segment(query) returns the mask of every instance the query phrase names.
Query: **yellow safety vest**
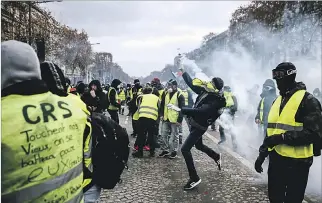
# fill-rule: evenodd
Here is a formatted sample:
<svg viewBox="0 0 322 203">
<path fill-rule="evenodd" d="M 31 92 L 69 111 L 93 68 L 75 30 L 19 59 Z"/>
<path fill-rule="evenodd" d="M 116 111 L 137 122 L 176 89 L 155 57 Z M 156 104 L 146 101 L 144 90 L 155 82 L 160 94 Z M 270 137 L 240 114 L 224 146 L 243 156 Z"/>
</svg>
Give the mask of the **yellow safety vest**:
<svg viewBox="0 0 322 203">
<path fill-rule="evenodd" d="M 160 89 L 162 90 L 158 90 L 159 94 L 159 98 L 161 101 L 162 97 L 163 93 L 164 93 L 164 89 Z"/>
<path fill-rule="evenodd" d="M 180 94 L 178 91 L 175 93 L 174 93 L 170 101 L 170 97 L 168 92 L 165 97 L 164 110 L 164 119 L 165 121 L 168 120 L 172 123 L 176 123 L 178 118 L 179 114 L 177 111 L 170 109 L 167 108 L 168 103 L 169 104 L 172 104 L 176 106 L 178 106 L 178 98 Z"/>
<path fill-rule="evenodd" d="M 230 92 L 224 91 L 224 96 L 226 100 L 226 107 L 229 107 L 234 105 L 234 101 L 232 97 L 233 97 L 233 94 Z"/>
<path fill-rule="evenodd" d="M 185 106 L 188 106 L 188 91 L 187 90 L 183 90 L 182 93 L 183 97 L 184 95 L 185 101 Z"/>
<path fill-rule="evenodd" d="M 144 94 L 146 95 L 142 95 L 142 101 L 138 108 L 139 116 L 139 118 L 143 117 L 145 118 L 149 118 L 155 120 L 157 120 L 158 116 L 158 107 L 159 97 L 153 94 Z"/>
<path fill-rule="evenodd" d="M 293 94 L 285 106 L 280 115 L 280 109 L 281 101 L 282 97 L 280 96 L 276 99 L 271 108 L 268 117 L 267 136 L 279 135 L 287 131 L 303 131 L 303 123 L 299 123 L 295 121 L 295 116 L 300 104 L 304 97 L 306 90 L 300 90 Z M 296 147 L 283 144 L 268 149 L 270 151 L 275 150 L 278 154 L 285 157 L 298 158 L 307 158 L 313 156 L 313 146 L 312 144 L 305 146 L 296 146 Z"/>
<path fill-rule="evenodd" d="M 137 109 L 137 111 L 133 114 L 132 119 L 136 121 L 139 120 L 139 109 Z M 136 106 L 139 106 L 138 102 L 139 98 L 143 96 L 144 95 L 139 95 L 136 100 Z"/>
<path fill-rule="evenodd" d="M 118 98 L 122 101 L 125 101 L 126 98 L 125 91 L 124 90 L 120 91 L 120 93 L 118 94 Z"/>
<path fill-rule="evenodd" d="M 88 135 L 86 137 L 84 145 L 84 163 L 86 168 L 92 173 L 93 173 L 92 156 L 92 141 L 93 143 L 92 136 L 92 132 L 91 125 L 88 121 L 87 124 L 89 127 L 90 125 L 90 131 Z M 91 183 L 92 179 L 90 177 L 86 178 L 84 177 L 83 183 L 82 186 L 84 188 Z"/>
<path fill-rule="evenodd" d="M 87 115 L 78 107 L 74 100 L 67 97 L 60 97 L 49 92 L 35 95 L 10 95 L 2 98 L 2 145 L 1 143 L 2 170 L 1 184 L 2 190 L 2 202 L 9 202 L 81 202 L 83 197 L 82 191 L 83 173 L 83 135 L 87 119 Z"/>
<path fill-rule="evenodd" d="M 80 97 L 71 93 L 69 93 L 67 97 L 75 101 L 75 104 L 82 109 L 89 117 L 90 113 L 87 108 L 85 103 L 82 101 Z"/>
<path fill-rule="evenodd" d="M 264 98 L 262 98 L 260 106 L 260 121 L 263 122 L 263 118 L 264 106 Z"/>
<path fill-rule="evenodd" d="M 115 93 L 115 98 L 116 102 L 118 99 L 118 95 L 116 89 L 114 87 L 110 87 L 108 93 L 109 106 L 108 107 L 109 110 L 118 110 L 118 107 L 115 106 L 110 103 L 110 94 L 111 90 L 114 90 L 116 94 Z"/>
</svg>

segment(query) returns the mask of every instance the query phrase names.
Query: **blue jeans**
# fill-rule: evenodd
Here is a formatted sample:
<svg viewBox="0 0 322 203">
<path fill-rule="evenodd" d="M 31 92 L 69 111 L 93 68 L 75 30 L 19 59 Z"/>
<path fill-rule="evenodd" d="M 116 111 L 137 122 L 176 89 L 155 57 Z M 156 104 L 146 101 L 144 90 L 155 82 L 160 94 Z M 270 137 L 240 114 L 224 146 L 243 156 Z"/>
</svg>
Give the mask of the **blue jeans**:
<svg viewBox="0 0 322 203">
<path fill-rule="evenodd" d="M 84 203 L 94 203 L 99 201 L 101 190 L 101 188 L 96 185 L 93 185 L 91 188 L 84 193 Z"/>
</svg>

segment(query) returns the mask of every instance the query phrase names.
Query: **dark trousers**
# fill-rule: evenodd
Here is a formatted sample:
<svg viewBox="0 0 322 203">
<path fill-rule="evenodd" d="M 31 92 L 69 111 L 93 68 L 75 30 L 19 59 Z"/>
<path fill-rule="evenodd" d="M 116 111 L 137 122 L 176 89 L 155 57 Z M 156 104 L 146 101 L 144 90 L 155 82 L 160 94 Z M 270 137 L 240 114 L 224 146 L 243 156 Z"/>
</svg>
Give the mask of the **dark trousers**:
<svg viewBox="0 0 322 203">
<path fill-rule="evenodd" d="M 133 136 L 137 136 L 138 134 L 138 129 L 137 131 L 138 125 L 138 120 L 133 120 L 133 117 L 132 119 L 132 124 L 133 132 Z"/>
<path fill-rule="evenodd" d="M 189 175 L 191 180 L 195 180 L 199 178 L 196 171 L 193 160 L 191 152 L 191 148 L 194 146 L 199 150 L 205 153 L 210 157 L 213 159 L 217 159 L 220 155 L 202 143 L 202 135 L 206 132 L 205 130 L 201 130 L 191 126 L 190 133 L 182 146 L 181 151 L 186 163 L 188 169 Z"/>
<path fill-rule="evenodd" d="M 141 152 L 143 151 L 143 148 L 146 143 L 146 140 L 150 148 L 150 152 L 154 152 L 155 150 L 155 132 L 156 121 L 152 119 L 143 117 L 138 120 L 138 136 L 136 142 L 138 146 L 138 151 Z M 146 138 L 146 135 L 148 135 L 148 138 Z"/>
<path fill-rule="evenodd" d="M 109 113 L 111 117 L 115 122 L 119 124 L 119 121 L 118 110 L 108 110 Z"/>
<path fill-rule="evenodd" d="M 121 101 L 121 108 L 119 110 L 119 114 L 125 115 L 124 114 L 124 109 L 125 111 L 124 104 L 125 106 L 125 101 Z"/>
<path fill-rule="evenodd" d="M 309 163 L 295 160 L 288 159 L 279 155 L 273 151 L 270 155 L 269 159 L 268 178 L 268 193 L 269 199 L 271 203 L 300 203 L 303 201 L 308 179 L 309 169 L 312 164 L 313 160 Z"/>
</svg>

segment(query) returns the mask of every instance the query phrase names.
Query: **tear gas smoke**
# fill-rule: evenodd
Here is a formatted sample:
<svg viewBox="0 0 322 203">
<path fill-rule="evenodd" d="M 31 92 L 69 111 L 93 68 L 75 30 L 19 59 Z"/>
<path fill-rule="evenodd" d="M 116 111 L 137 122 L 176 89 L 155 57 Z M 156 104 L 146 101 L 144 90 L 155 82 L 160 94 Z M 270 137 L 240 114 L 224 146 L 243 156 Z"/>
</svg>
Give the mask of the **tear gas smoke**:
<svg viewBox="0 0 322 203">
<path fill-rule="evenodd" d="M 257 107 L 260 101 L 260 93 L 262 85 L 266 79 L 272 79 L 271 70 L 275 68 L 278 64 L 284 61 L 291 61 L 297 68 L 297 81 L 301 81 L 305 83 L 307 87 L 307 91 L 312 92 L 314 88 L 321 87 L 321 25 L 317 25 L 308 20 L 299 20 L 295 23 L 287 27 L 285 22 L 285 28 L 278 32 L 273 32 L 259 25 L 252 25 L 248 31 L 250 40 L 255 42 L 255 46 L 260 48 L 260 53 L 253 53 L 237 43 L 231 43 L 225 47 L 213 47 L 213 52 L 206 60 L 196 62 L 203 66 L 210 67 L 211 77 L 209 77 L 192 61 L 183 56 L 182 64 L 190 69 L 196 78 L 209 81 L 213 76 L 220 77 L 224 80 L 225 85 L 230 86 L 238 101 L 238 110 L 234 123 L 225 113 L 218 119 L 218 123 L 236 135 L 238 146 L 238 153 L 240 153 L 253 162 L 254 162 L 258 154 L 258 149 L 262 142 L 264 137 L 255 123 L 255 116 L 257 112 Z M 311 168 L 307 189 L 307 193 L 322 196 L 321 179 L 321 157 L 316 157 Z M 255 87 L 256 83 L 260 88 L 256 91 Z M 287 21 L 285 15 L 283 20 Z M 229 140 L 229 133 L 226 138 Z M 253 93 L 249 92 L 252 88 Z"/>
</svg>

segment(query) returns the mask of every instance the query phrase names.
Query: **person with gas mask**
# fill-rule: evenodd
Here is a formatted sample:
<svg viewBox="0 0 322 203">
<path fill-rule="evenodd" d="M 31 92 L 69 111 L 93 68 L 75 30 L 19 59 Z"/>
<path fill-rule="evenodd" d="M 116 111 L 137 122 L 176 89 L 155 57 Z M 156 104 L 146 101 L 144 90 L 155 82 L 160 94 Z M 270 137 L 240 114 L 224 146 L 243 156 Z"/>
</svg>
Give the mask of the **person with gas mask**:
<svg viewBox="0 0 322 203">
<path fill-rule="evenodd" d="M 83 134 L 85 131 L 88 115 L 77 105 L 76 101 L 67 96 L 67 85 L 59 83 L 63 96 L 53 94 L 42 79 L 39 61 L 36 53 L 30 45 L 13 40 L 1 42 L 1 111 L 2 115 L 1 146 L 1 198 L 2 202 L 43 202 L 46 200 L 49 202 L 57 201 L 57 197 L 65 196 L 63 202 L 81 202 L 83 198 L 82 186 L 83 182 Z M 56 170 L 49 174 L 45 175 L 42 169 L 53 168 L 72 159 L 73 164 L 66 165 L 64 170 Z M 34 146 L 42 146 L 41 152 L 30 148 L 31 144 Z M 63 155 L 61 152 L 65 151 L 70 148 L 68 155 Z M 77 130 L 69 128 L 77 123 Z M 71 192 L 65 188 L 72 188 L 76 189 Z M 52 70 L 56 70 L 52 65 Z M 71 138 L 66 143 L 67 138 Z M 60 140 L 60 144 L 56 143 Z"/>
<path fill-rule="evenodd" d="M 114 79 L 112 82 L 107 95 L 108 107 L 108 111 L 111 117 L 115 122 L 119 124 L 119 119 L 118 112 L 121 107 L 120 103 L 118 103 L 118 97 L 117 90 L 119 87 L 121 83 L 121 81 L 117 79 Z"/>
<path fill-rule="evenodd" d="M 259 155 L 255 163 L 255 170 L 259 173 L 263 172 L 262 164 L 267 156 L 269 156 L 268 179 L 268 194 L 270 202 L 275 203 L 300 203 L 303 201 L 308 179 L 308 175 L 313 161 L 313 156 L 319 156 L 321 151 L 320 145 L 322 138 L 321 128 L 322 122 L 321 105 L 317 99 L 311 94 L 306 91 L 306 87 L 304 83 L 295 81 L 296 75 L 296 67 L 291 62 L 282 62 L 272 72 L 273 78 L 276 82 L 281 95 L 274 101 L 268 115 L 268 121 L 265 139 L 259 149 Z"/>
<path fill-rule="evenodd" d="M 319 100 L 320 104 L 322 101 L 322 96 L 321 92 L 319 88 L 315 88 L 313 91 L 313 94 L 315 98 Z"/>
<path fill-rule="evenodd" d="M 132 114 L 132 123 L 133 133 L 131 135 L 134 137 L 136 137 L 138 132 L 137 129 L 137 121 L 134 119 L 133 118 L 134 113 L 137 111 L 137 96 L 141 94 L 142 94 L 142 87 L 140 83 L 139 79 L 135 79 L 134 81 L 134 85 L 131 89 L 130 92 L 130 96 L 131 100 L 129 102 L 129 111 L 131 116 Z"/>
<path fill-rule="evenodd" d="M 267 124 L 268 114 L 272 105 L 276 98 L 276 87 L 274 81 L 270 79 L 267 79 L 264 83 L 262 88 L 261 99 L 258 105 L 257 112 L 257 114 L 255 118 L 255 123 L 259 125 L 259 131 L 262 136 L 265 137 L 265 133 L 267 128 Z"/>
<path fill-rule="evenodd" d="M 226 100 L 226 106 L 222 115 L 221 116 L 221 122 L 224 122 L 224 126 L 223 124 L 219 125 L 220 140 L 218 144 L 221 144 L 225 142 L 226 140 L 225 131 L 228 131 L 231 136 L 232 140 L 233 149 L 235 150 L 237 149 L 237 145 L 236 136 L 231 128 L 233 127 L 234 119 L 236 111 L 237 113 L 238 108 L 238 104 L 237 99 L 233 94 L 230 87 L 228 86 L 224 86 L 224 96 Z M 224 119 L 223 117 L 224 115 Z"/>
<path fill-rule="evenodd" d="M 208 82 L 197 79 L 192 79 L 188 73 L 184 71 L 183 67 L 181 65 L 180 69 L 183 73 L 182 76 L 187 85 L 195 92 L 198 96 L 193 107 L 191 108 L 187 107 L 183 107 L 181 110 L 182 114 L 187 116 L 190 127 L 190 133 L 186 139 L 182 146 L 181 151 L 186 163 L 190 177 L 187 183 L 184 187 L 184 190 L 190 190 L 197 186 L 202 181 L 198 175 L 194 165 L 192 156 L 191 152 L 191 148 L 194 146 L 199 150 L 205 153 L 214 160 L 220 171 L 221 169 L 221 155 L 217 153 L 205 145 L 203 143 L 202 138 L 203 134 L 207 131 L 208 127 L 221 115 L 221 109 L 226 106 L 226 101 L 223 95 L 222 90 L 224 83 L 222 79 L 218 77 L 213 78 L 212 80 Z"/>
<path fill-rule="evenodd" d="M 124 114 L 125 106 L 126 94 L 126 90 L 123 86 L 123 84 L 121 84 L 119 89 L 118 90 L 118 98 L 120 102 L 119 102 L 121 106 L 121 108 L 119 110 L 119 114 L 125 115 Z"/>
<path fill-rule="evenodd" d="M 160 118 L 163 122 L 162 123 L 162 127 L 161 134 L 162 138 L 161 147 L 162 152 L 159 155 L 159 157 L 168 157 L 171 159 L 177 158 L 177 153 L 179 149 L 179 127 L 182 123 L 183 117 L 181 113 L 174 110 L 168 108 L 168 105 L 172 105 L 180 108 L 184 107 L 184 98 L 181 94 L 177 89 L 177 82 L 171 79 L 168 83 L 167 93 L 163 97 L 161 103 L 160 114 Z M 169 137 L 170 134 L 170 139 Z"/>
</svg>

